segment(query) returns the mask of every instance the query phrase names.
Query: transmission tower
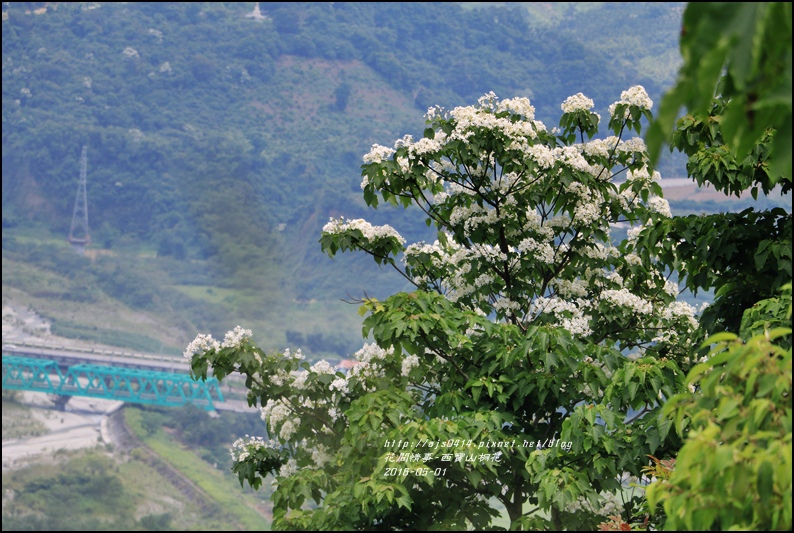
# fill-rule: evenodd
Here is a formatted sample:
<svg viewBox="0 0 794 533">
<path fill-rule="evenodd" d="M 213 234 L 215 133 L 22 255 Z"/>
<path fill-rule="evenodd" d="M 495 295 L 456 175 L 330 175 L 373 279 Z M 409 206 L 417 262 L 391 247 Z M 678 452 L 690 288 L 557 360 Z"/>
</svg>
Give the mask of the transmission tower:
<svg viewBox="0 0 794 533">
<path fill-rule="evenodd" d="M 86 189 L 87 163 L 87 146 L 83 146 L 82 151 L 80 165 L 80 177 L 68 241 L 80 253 L 84 252 L 85 247 L 90 244 L 90 237 L 88 223 L 87 198 Z"/>
</svg>

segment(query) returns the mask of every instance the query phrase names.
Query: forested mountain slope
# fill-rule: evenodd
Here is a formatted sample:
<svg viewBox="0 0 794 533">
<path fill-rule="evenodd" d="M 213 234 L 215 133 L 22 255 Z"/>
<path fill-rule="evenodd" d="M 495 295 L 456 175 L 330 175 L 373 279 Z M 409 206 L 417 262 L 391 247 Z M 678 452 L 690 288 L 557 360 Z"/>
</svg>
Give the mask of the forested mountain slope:
<svg viewBox="0 0 794 533">
<path fill-rule="evenodd" d="M 563 99 L 580 91 L 593 98 L 600 114 L 630 85 L 642 84 L 655 101 L 672 82 L 678 63 L 677 42 L 683 3 L 282 3 L 228 2 L 154 3 L 16 2 L 3 4 L 3 148 L 2 161 L 3 257 L 16 265 L 30 264 L 71 284 L 55 291 L 58 299 L 98 301 L 100 291 L 132 307 L 168 315 L 188 337 L 200 328 L 221 329 L 230 321 L 302 302 L 391 292 L 401 281 L 354 259 L 327 260 L 317 245 L 320 229 L 330 216 L 369 217 L 361 199 L 359 164 L 372 143 L 389 144 L 405 134 L 421 135 L 428 105 L 468 105 L 490 90 L 502 97 L 529 96 L 540 119 L 552 127 Z M 68 234 L 76 193 L 81 147 L 88 146 L 88 207 L 94 251 L 108 251 L 89 264 L 30 236 L 31 231 L 60 239 Z M 392 224 L 407 236 L 428 235 L 421 218 L 410 218 L 396 211 L 375 214 L 373 222 Z M 127 249 L 150 251 L 164 262 L 154 264 L 123 255 Z M 204 287 L 245 293 L 226 299 L 206 294 Z M 28 290 L 18 267 L 14 278 L 4 276 L 4 284 Z M 293 330 L 293 341 L 311 332 Z"/>
</svg>

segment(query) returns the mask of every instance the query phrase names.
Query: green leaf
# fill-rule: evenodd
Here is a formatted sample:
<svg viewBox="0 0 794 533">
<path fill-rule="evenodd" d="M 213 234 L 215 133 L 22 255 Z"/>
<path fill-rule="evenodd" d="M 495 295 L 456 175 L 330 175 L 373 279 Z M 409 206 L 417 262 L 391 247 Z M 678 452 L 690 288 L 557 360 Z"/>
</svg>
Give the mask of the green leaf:
<svg viewBox="0 0 794 533">
<path fill-rule="evenodd" d="M 763 461 L 759 467 L 758 472 L 757 488 L 761 501 L 761 505 L 768 505 L 771 503 L 773 496 L 773 469 L 771 465 L 768 461 Z"/>
</svg>

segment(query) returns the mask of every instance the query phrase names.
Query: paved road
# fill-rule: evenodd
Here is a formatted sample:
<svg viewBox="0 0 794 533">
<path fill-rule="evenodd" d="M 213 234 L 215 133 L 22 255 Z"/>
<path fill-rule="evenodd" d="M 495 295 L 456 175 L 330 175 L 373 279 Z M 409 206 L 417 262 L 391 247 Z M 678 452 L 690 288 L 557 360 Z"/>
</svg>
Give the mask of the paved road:
<svg viewBox="0 0 794 533">
<path fill-rule="evenodd" d="M 73 397 L 65 411 L 54 410 L 45 393 L 29 392 L 25 391 L 22 395 L 22 403 L 30 407 L 30 415 L 43 423 L 49 431 L 45 435 L 18 439 L 2 440 L 2 471 L 17 468 L 34 459 L 39 460 L 54 456 L 58 450 L 73 450 L 111 443 L 111 438 L 106 426 L 106 415 L 121 407 L 122 402 L 80 397 Z"/>
<path fill-rule="evenodd" d="M 129 443 L 118 441 L 125 436 L 115 431 L 110 419 L 112 414 L 124 405 L 124 402 L 76 396 L 72 397 L 66 406 L 66 411 L 56 411 L 44 392 L 20 391 L 22 398 L 21 403 L 31 408 L 30 415 L 43 423 L 49 431 L 43 435 L 2 441 L 2 471 L 21 467 L 33 461 L 38 462 L 50 458 L 54 459 L 58 450 L 73 450 L 109 444 L 122 448 L 129 447 Z M 219 407 L 239 412 L 259 412 L 243 402 L 231 401 L 228 405 L 215 404 Z"/>
</svg>

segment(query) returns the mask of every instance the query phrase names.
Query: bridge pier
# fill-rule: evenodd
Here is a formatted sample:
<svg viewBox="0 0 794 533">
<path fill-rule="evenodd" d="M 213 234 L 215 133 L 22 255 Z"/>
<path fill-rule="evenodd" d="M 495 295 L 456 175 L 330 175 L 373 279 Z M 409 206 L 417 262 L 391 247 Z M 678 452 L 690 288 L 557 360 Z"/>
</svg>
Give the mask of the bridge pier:
<svg viewBox="0 0 794 533">
<path fill-rule="evenodd" d="M 72 397 L 71 395 L 48 394 L 48 398 L 54 405 L 57 410 L 61 411 L 65 411 L 65 407 Z"/>
</svg>

